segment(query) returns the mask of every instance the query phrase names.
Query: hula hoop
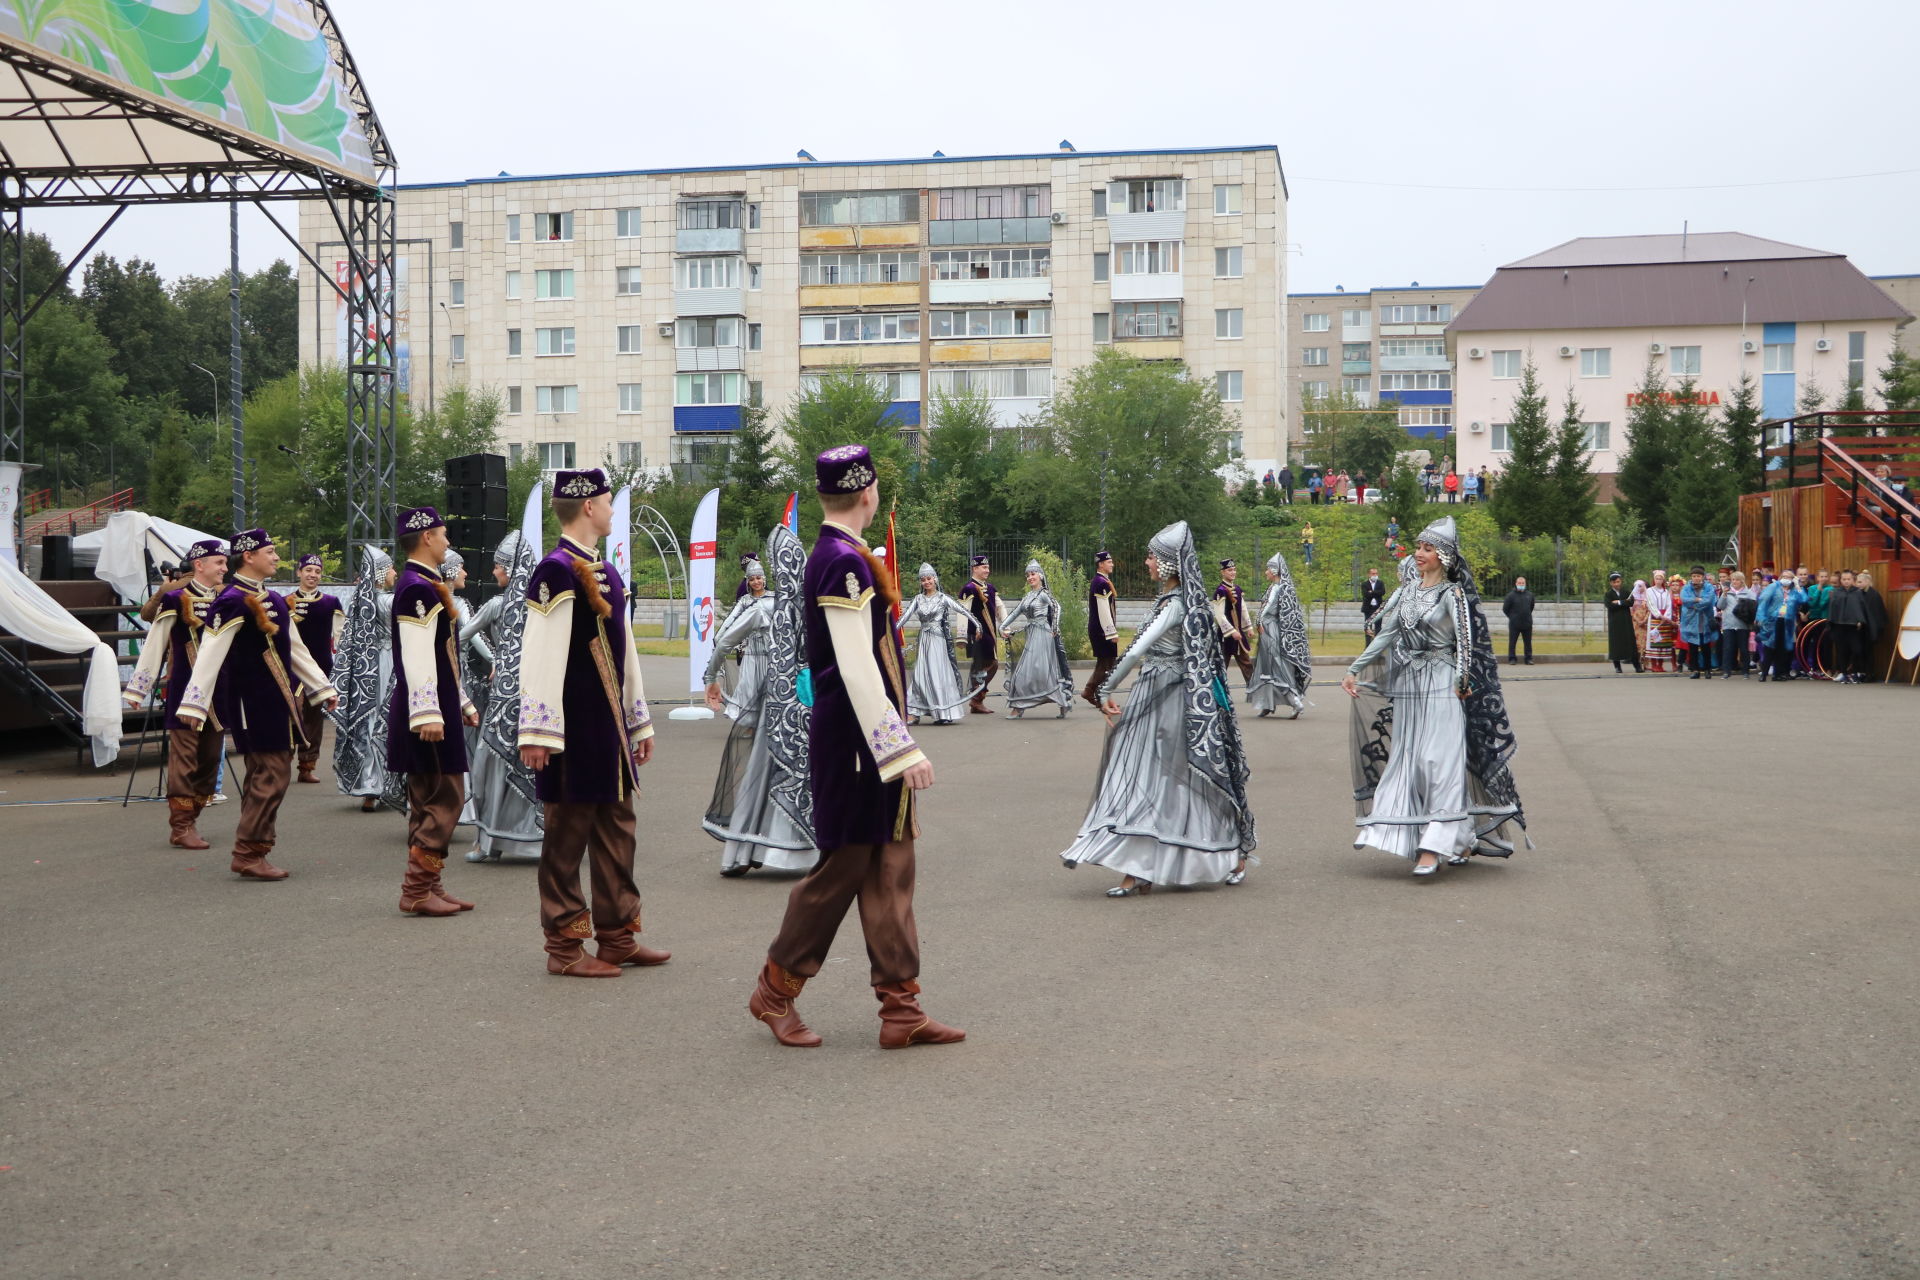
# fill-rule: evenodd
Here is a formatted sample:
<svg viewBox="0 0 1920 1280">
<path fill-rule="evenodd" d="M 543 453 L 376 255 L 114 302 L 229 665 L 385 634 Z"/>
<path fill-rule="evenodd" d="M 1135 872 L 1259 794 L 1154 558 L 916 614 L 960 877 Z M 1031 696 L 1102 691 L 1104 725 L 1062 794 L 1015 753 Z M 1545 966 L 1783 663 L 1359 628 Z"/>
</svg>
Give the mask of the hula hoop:
<svg viewBox="0 0 1920 1280">
<path fill-rule="evenodd" d="M 1830 674 L 1820 660 L 1820 640 L 1826 636 L 1827 624 L 1823 619 L 1809 620 L 1800 630 L 1796 642 L 1796 655 L 1804 668 L 1818 671 L 1821 676 L 1830 678 Z"/>
</svg>

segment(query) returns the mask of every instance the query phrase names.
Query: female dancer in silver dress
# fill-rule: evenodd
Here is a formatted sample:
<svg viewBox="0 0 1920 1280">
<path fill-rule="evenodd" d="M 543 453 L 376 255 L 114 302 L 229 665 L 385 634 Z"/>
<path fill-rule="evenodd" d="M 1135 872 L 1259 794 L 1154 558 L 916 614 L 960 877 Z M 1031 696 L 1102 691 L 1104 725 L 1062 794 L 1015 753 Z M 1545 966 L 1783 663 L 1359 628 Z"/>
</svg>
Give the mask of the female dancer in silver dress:
<svg viewBox="0 0 1920 1280">
<path fill-rule="evenodd" d="M 923 717 L 930 717 L 936 725 L 950 725 L 963 715 L 968 694 L 962 684 L 954 654 L 955 622 L 971 625 L 971 615 L 958 601 L 940 591 L 938 577 L 932 565 L 923 563 L 919 570 L 920 592 L 902 603 L 901 629 L 917 624 L 919 630 L 915 658 L 906 695 L 910 723 L 918 725 Z"/>
<path fill-rule="evenodd" d="M 477 704 L 482 707 L 478 749 L 470 753 L 469 791 L 477 833 L 475 847 L 465 855 L 470 863 L 507 858 L 538 860 L 544 829 L 544 811 L 537 799 L 533 775 L 521 761 L 517 746 L 521 644 L 525 621 L 527 585 L 539 556 L 518 530 L 509 533 L 495 549 L 493 575 L 503 590 L 480 608 L 460 635 L 469 655 L 487 664 L 467 686 Z"/>
<path fill-rule="evenodd" d="M 386 771 L 386 710 L 393 686 L 391 624 L 392 582 L 396 573 L 390 556 L 371 546 L 362 548 L 361 572 L 350 602 L 334 671 L 335 685 L 340 692 L 334 758 L 336 785 L 343 794 L 362 798 L 362 811 L 373 812 L 385 798 L 396 808 L 404 808 L 404 777 Z"/>
<path fill-rule="evenodd" d="M 708 706 L 735 715 L 703 829 L 723 843 L 721 875 L 736 878 L 759 866 L 792 871 L 809 871 L 820 859 L 812 837 L 808 757 L 810 687 L 803 678 L 808 672 L 801 590 L 806 554 L 796 535 L 783 523 L 769 533 L 764 560 L 773 567 L 772 592 L 767 594 L 764 571 L 759 575 L 761 594 L 743 598 L 735 613 L 750 606 L 752 621 L 728 619 L 728 630 L 716 639 L 715 657 L 706 671 Z M 750 698 L 748 663 L 743 661 L 737 712 L 722 695 L 716 678 L 727 644 L 758 646 Z M 750 584 L 758 566 L 748 568 Z"/>
<path fill-rule="evenodd" d="M 1261 640 L 1255 655 L 1253 676 L 1249 684 L 1248 701 L 1259 710 L 1260 717 L 1271 715 L 1283 702 L 1293 710 L 1290 719 L 1298 719 L 1306 704 L 1304 692 L 1311 682 L 1311 663 L 1306 620 L 1283 554 L 1275 553 L 1265 567 L 1270 586 L 1260 615 Z"/>
<path fill-rule="evenodd" d="M 1073 699 L 1071 676 L 1059 630 L 1061 607 L 1048 590 L 1043 570 L 1037 560 L 1030 562 L 1025 573 L 1029 590 L 1002 625 L 1002 635 L 1009 637 L 1024 631 L 1024 643 L 1008 677 L 1006 687 L 1010 718 L 1020 718 L 1025 710 L 1048 703 L 1058 706 L 1058 718 L 1065 718 Z"/>
<path fill-rule="evenodd" d="M 1247 762 L 1227 690 L 1218 632 L 1188 526 L 1178 521 L 1152 538 L 1145 566 L 1162 583 L 1154 614 L 1119 661 L 1098 695 L 1110 725 L 1094 797 L 1075 843 L 1060 856 L 1067 867 L 1091 862 L 1123 873 L 1123 882 L 1106 894 L 1121 898 L 1149 892 L 1153 886 L 1243 882 L 1257 843 L 1254 821 L 1247 802 Z M 1124 712 L 1113 699 L 1120 682 L 1138 668 Z"/>
<path fill-rule="evenodd" d="M 1441 864 L 1460 865 L 1472 854 L 1509 857 L 1515 848 L 1509 822 L 1524 832 L 1525 820 L 1509 764 L 1515 749 L 1488 632 L 1470 570 L 1460 554 L 1456 524 L 1450 516 L 1431 524 L 1417 536 L 1414 554 L 1402 563 L 1402 584 L 1373 620 L 1378 632 L 1341 683 L 1354 700 L 1353 769 L 1358 816 L 1354 848 L 1373 847 L 1412 860 L 1415 876 L 1431 876 Z"/>
<path fill-rule="evenodd" d="M 755 714 L 762 692 L 767 664 L 767 636 L 774 600 L 768 592 L 765 571 L 759 561 L 749 560 L 742 567 L 747 593 L 739 597 L 718 630 L 703 678 L 705 684 L 718 687 L 727 656 L 738 652 L 740 661 L 733 678 L 731 693 L 723 690 L 721 710 L 736 723 Z"/>
</svg>

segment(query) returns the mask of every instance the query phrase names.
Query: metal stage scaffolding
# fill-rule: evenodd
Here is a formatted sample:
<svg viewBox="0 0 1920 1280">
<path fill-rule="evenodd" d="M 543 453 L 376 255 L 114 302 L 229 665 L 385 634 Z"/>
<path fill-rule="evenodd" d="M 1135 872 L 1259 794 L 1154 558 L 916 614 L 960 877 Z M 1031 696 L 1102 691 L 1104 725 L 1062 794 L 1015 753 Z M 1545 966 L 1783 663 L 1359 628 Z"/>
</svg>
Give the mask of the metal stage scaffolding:
<svg viewBox="0 0 1920 1280">
<path fill-rule="evenodd" d="M 127 209 L 139 205 L 246 202 L 259 208 L 346 307 L 348 561 L 356 565 L 361 544 L 392 542 L 395 492 L 396 380 L 394 155 L 326 0 L 283 0 L 263 16 L 242 0 L 212 0 L 184 14 L 153 4 L 99 6 L 68 0 L 0 0 L 0 462 L 25 462 L 26 424 L 23 364 L 25 327 L 58 285 L 29 299 L 23 274 L 27 209 L 94 206 L 110 210 L 102 227 L 66 267 L 69 275 Z M 325 204 L 345 243 L 346 279 L 323 268 L 268 206 L 274 202 L 312 201 Z"/>
</svg>

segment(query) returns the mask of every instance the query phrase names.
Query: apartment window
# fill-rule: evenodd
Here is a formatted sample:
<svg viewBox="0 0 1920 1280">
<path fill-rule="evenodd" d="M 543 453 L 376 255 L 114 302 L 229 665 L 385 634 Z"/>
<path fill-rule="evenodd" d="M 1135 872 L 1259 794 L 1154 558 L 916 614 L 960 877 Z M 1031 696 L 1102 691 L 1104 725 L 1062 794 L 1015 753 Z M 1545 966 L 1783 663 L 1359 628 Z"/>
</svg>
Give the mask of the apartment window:
<svg viewBox="0 0 1920 1280">
<path fill-rule="evenodd" d="M 642 235 L 642 210 L 638 208 L 621 208 L 615 210 L 616 238 L 636 238 Z"/>
<path fill-rule="evenodd" d="M 800 258 L 801 285 L 818 285 L 915 282 L 920 278 L 919 255 L 913 251 L 892 252 L 804 254 Z M 964 260 L 967 254 L 963 250 L 959 256 Z M 946 257 L 937 255 L 944 263 Z"/>
<path fill-rule="evenodd" d="M 1176 273 L 1180 271 L 1181 241 L 1154 241 L 1120 242 L 1113 247 L 1118 257 L 1113 268 L 1118 275 Z"/>
<path fill-rule="evenodd" d="M 808 192 L 800 195 L 800 225 L 813 226 L 902 223 L 917 222 L 919 218 L 919 198 L 916 190 L 881 192 Z"/>
<path fill-rule="evenodd" d="M 919 338 L 919 315 L 915 312 L 896 313 L 868 313 L 848 315 L 804 315 L 801 320 L 801 341 L 803 345 L 868 343 L 917 342 Z"/>
<path fill-rule="evenodd" d="M 936 369 L 932 371 L 933 389 L 942 394 L 982 394 L 995 399 L 1029 399 L 1050 397 L 1052 389 L 1052 369 L 1046 366 L 1033 367 L 1001 367 L 970 369 Z"/>
<path fill-rule="evenodd" d="M 1050 274 L 1050 248 L 990 249 L 933 250 L 930 259 L 936 280 L 1043 278 Z"/>
<path fill-rule="evenodd" d="M 1491 352 L 1492 370 L 1492 377 L 1496 379 L 1516 379 L 1521 376 L 1523 364 L 1523 351 L 1517 350 L 1495 350 Z"/>
<path fill-rule="evenodd" d="M 747 349 L 753 351 L 759 351 L 763 349 L 763 326 L 759 323 L 749 323 L 747 327 Z"/>
<path fill-rule="evenodd" d="M 1701 371 L 1701 347 L 1697 345 L 1669 347 L 1669 372 L 1675 376 L 1698 376 Z"/>
<path fill-rule="evenodd" d="M 509 465 L 516 468 L 524 458 L 524 446 L 519 443 L 508 444 L 508 451 Z"/>
<path fill-rule="evenodd" d="M 747 384 L 747 403 L 754 407 L 760 407 L 764 404 L 763 393 L 764 383 L 760 380 L 749 380 Z"/>
<path fill-rule="evenodd" d="M 571 469 L 575 467 L 575 446 L 573 442 L 545 442 L 537 445 L 541 468 L 549 472 L 564 469 Z"/>
<path fill-rule="evenodd" d="M 1243 337 L 1243 327 L 1244 313 L 1242 308 L 1215 309 L 1215 337 L 1222 339 L 1239 339 Z"/>
<path fill-rule="evenodd" d="M 1301 383 L 1302 398 L 1322 399 L 1327 398 L 1331 392 L 1331 382 L 1324 380 L 1308 380 Z"/>
<path fill-rule="evenodd" d="M 1402 406 L 1399 410 L 1399 421 L 1402 428 L 1423 427 L 1451 427 L 1453 420 L 1453 411 L 1451 406 L 1423 406 Z"/>
<path fill-rule="evenodd" d="M 1324 366 L 1329 364 L 1329 347 L 1310 347 L 1301 349 L 1301 363 L 1306 366 Z"/>
<path fill-rule="evenodd" d="M 574 274 L 572 269 L 536 270 L 536 300 L 560 300 L 573 298 Z"/>
<path fill-rule="evenodd" d="M 1583 348 L 1580 353 L 1581 377 L 1610 377 L 1610 348 Z"/>
<path fill-rule="evenodd" d="M 1096 344 L 1105 344 L 1111 342 L 1111 314 L 1106 312 L 1093 313 L 1092 320 L 1092 341 Z"/>
<path fill-rule="evenodd" d="M 506 215 L 505 221 L 506 231 L 505 240 L 510 243 L 518 243 L 522 240 L 521 223 L 521 214 Z"/>
<path fill-rule="evenodd" d="M 1342 355 L 1343 361 L 1371 361 L 1371 345 L 1367 343 L 1345 343 L 1342 348 Z"/>
<path fill-rule="evenodd" d="M 573 237 L 573 216 L 571 212 L 539 213 L 535 215 L 535 239 L 541 241 L 571 241 Z"/>
<path fill-rule="evenodd" d="M 1014 308 L 984 309 L 965 310 L 934 310 L 930 315 L 931 337 L 963 337 L 1040 336 L 1050 334 L 1050 308 Z"/>
<path fill-rule="evenodd" d="M 521 281 L 522 273 L 518 270 L 505 272 L 504 289 L 504 296 L 506 300 L 521 300 Z"/>
<path fill-rule="evenodd" d="M 1351 376 L 1341 378 L 1341 391 L 1364 399 L 1371 394 L 1370 378 L 1365 376 Z"/>
<path fill-rule="evenodd" d="M 616 445 L 616 460 L 618 465 L 624 468 L 638 468 L 644 465 L 644 457 L 642 441 L 619 441 Z"/>
<path fill-rule="evenodd" d="M 449 284 L 449 305 L 453 307 L 461 307 L 465 305 L 466 297 L 465 283 L 463 279 L 450 279 Z"/>
<path fill-rule="evenodd" d="M 1092 255 L 1093 262 L 1092 277 L 1094 283 L 1108 282 L 1110 278 L 1110 254 L 1106 252 L 1097 252 Z"/>
<path fill-rule="evenodd" d="M 761 208 L 759 203 L 755 202 L 746 204 L 746 220 L 747 228 L 756 230 L 760 228 Z"/>
<path fill-rule="evenodd" d="M 1780 344 L 1766 344 L 1763 348 L 1763 372 L 1768 373 L 1792 372 L 1794 368 L 1793 360 L 1794 350 L 1793 344 L 1784 343 Z"/>
<path fill-rule="evenodd" d="M 1092 194 L 1092 216 L 1097 219 L 1103 219 L 1107 217 L 1108 211 L 1108 191 L 1106 187 L 1095 188 Z"/>
<path fill-rule="evenodd" d="M 675 404 L 681 406 L 716 405 L 737 405 L 741 403 L 740 397 L 742 377 L 739 373 L 695 373 L 677 375 L 675 383 Z"/>
<path fill-rule="evenodd" d="M 1243 246 L 1231 246 L 1215 248 L 1215 278 L 1240 278 L 1243 274 Z"/>
<path fill-rule="evenodd" d="M 1242 213 L 1242 186 L 1238 184 L 1231 185 L 1217 185 L 1213 187 L 1214 205 L 1214 214 L 1219 215 L 1237 215 Z"/>
<path fill-rule="evenodd" d="M 1113 307 L 1114 337 L 1119 338 L 1145 338 L 1176 337 L 1180 335 L 1181 302 L 1169 301 L 1165 302 L 1116 302 Z"/>
<path fill-rule="evenodd" d="M 1453 304 L 1431 304 L 1427 305 L 1406 305 L 1384 306 L 1380 308 L 1380 319 L 1383 324 L 1421 324 L 1450 322 L 1453 316 Z"/>
<path fill-rule="evenodd" d="M 544 385 L 536 387 L 536 413 L 560 414 L 578 412 L 578 385 Z M 564 466 L 573 465 L 570 460 Z"/>
<path fill-rule="evenodd" d="M 688 257 L 676 261 L 676 287 L 686 290 L 717 289 L 737 289 L 740 285 L 740 271 L 742 260 L 736 257 Z"/>
<path fill-rule="evenodd" d="M 466 358 L 466 339 L 464 334 L 450 335 L 450 362 L 464 362 Z"/>
<path fill-rule="evenodd" d="M 1330 332 L 1330 313 L 1308 313 L 1303 318 L 1303 331 L 1311 333 L 1316 332 Z"/>
<path fill-rule="evenodd" d="M 522 341 L 522 330 L 518 328 L 509 328 L 506 332 L 506 354 L 510 357 L 518 357 L 523 354 Z"/>
<path fill-rule="evenodd" d="M 1847 334 L 1848 357 L 1847 385 L 1850 389 L 1862 387 L 1865 379 L 1866 331 L 1852 331 Z"/>
<path fill-rule="evenodd" d="M 1240 402 L 1243 398 L 1243 371 L 1223 371 L 1216 372 L 1216 387 L 1219 399 L 1224 402 Z"/>
<path fill-rule="evenodd" d="M 701 200 L 697 201 L 682 201 L 678 207 L 678 227 L 683 230 L 738 229 L 742 226 L 742 203 L 738 200 Z"/>
<path fill-rule="evenodd" d="M 536 355 L 541 357 L 562 356 L 571 356 L 575 354 L 575 331 L 573 327 L 536 328 Z"/>
<path fill-rule="evenodd" d="M 1381 392 L 1428 390 L 1451 390 L 1452 376 L 1450 372 L 1388 372 L 1380 375 L 1379 388 Z"/>
<path fill-rule="evenodd" d="M 1109 207 L 1123 213 L 1174 212 L 1184 211 L 1184 179 L 1146 179 L 1121 181 L 1109 185 Z"/>
<path fill-rule="evenodd" d="M 749 263 L 747 267 L 748 285 L 749 290 L 759 291 L 762 287 L 762 265 L 758 263 Z"/>
<path fill-rule="evenodd" d="M 1379 345 L 1381 357 L 1442 357 L 1446 355 L 1444 338 L 1414 338 L 1410 339 L 1382 339 Z M 1503 376 L 1498 373 L 1496 364 L 1496 376 Z M 1495 352 L 1496 357 L 1502 353 Z"/>
<path fill-rule="evenodd" d="M 742 321 L 735 317 L 682 318 L 678 323 L 676 345 L 681 348 L 698 348 L 729 347 L 739 345 L 739 328 Z M 630 326 L 638 330 L 641 326 Z"/>
<path fill-rule="evenodd" d="M 1496 452 L 1510 452 L 1509 431 L 1510 424 L 1498 422 L 1491 424 L 1491 449 Z"/>
<path fill-rule="evenodd" d="M 1052 210 L 1050 186 L 1040 186 L 963 188 L 941 190 L 934 193 L 934 210 L 930 220 L 1019 219 L 1049 216 Z"/>
<path fill-rule="evenodd" d="M 1583 448 L 1588 451 L 1606 450 L 1610 448 L 1610 422 L 1584 422 L 1583 426 L 1584 430 Z"/>
<path fill-rule="evenodd" d="M 1370 328 L 1371 312 L 1365 309 L 1344 309 L 1342 313 L 1342 328 L 1348 330 L 1366 330 Z"/>
<path fill-rule="evenodd" d="M 1244 457 L 1244 432 L 1231 432 L 1225 435 L 1226 446 L 1229 456 L 1236 457 Z"/>
<path fill-rule="evenodd" d="M 642 352 L 644 343 L 644 326 L 635 324 L 617 326 L 617 354 L 638 354 Z"/>
<path fill-rule="evenodd" d="M 639 413 L 643 410 L 642 383 L 623 383 L 618 385 L 617 412 L 626 414 Z"/>
<path fill-rule="evenodd" d="M 639 296 L 642 292 L 642 268 L 637 266 L 616 267 L 616 294 L 624 296 Z"/>
<path fill-rule="evenodd" d="M 449 225 L 449 245 L 451 250 L 464 250 L 464 223 L 460 221 L 451 221 Z"/>
<path fill-rule="evenodd" d="M 512 385 L 507 388 L 507 398 L 506 413 L 516 415 L 523 413 L 523 399 L 522 388 L 517 385 Z M 520 446 L 516 445 L 511 447 L 516 451 L 516 456 L 512 459 L 516 464 L 519 460 L 517 453 Z"/>
</svg>

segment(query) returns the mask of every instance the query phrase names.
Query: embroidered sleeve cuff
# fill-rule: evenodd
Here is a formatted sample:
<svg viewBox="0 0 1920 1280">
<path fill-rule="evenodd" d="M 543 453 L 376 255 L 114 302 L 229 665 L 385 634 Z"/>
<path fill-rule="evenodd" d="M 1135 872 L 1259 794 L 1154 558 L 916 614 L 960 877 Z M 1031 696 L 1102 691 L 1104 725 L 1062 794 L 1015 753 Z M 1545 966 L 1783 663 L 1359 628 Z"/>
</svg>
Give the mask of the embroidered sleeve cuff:
<svg viewBox="0 0 1920 1280">
<path fill-rule="evenodd" d="M 537 699 L 522 696 L 517 740 L 518 745 L 546 747 L 556 752 L 564 749 L 565 743 L 564 716 L 560 709 Z"/>
<path fill-rule="evenodd" d="M 564 734 L 522 729 L 518 735 L 516 745 L 544 747 L 556 754 L 563 752 L 565 748 Z"/>
<path fill-rule="evenodd" d="M 149 695 L 155 684 L 155 677 L 150 671 L 136 670 L 129 679 L 124 691 L 124 695 L 128 701 L 136 703 Z"/>
<path fill-rule="evenodd" d="M 915 765 L 925 762 L 926 758 L 917 747 L 879 768 L 879 776 L 883 782 L 890 782 L 897 779 Z"/>
<path fill-rule="evenodd" d="M 897 712 L 888 706 L 879 723 L 869 733 L 869 746 L 883 781 L 889 781 L 900 774 L 916 760 L 924 758 Z"/>
<path fill-rule="evenodd" d="M 316 687 L 311 685 L 307 690 L 307 699 L 310 705 L 319 706 L 339 695 L 336 688 L 329 684 L 322 684 Z"/>
</svg>

